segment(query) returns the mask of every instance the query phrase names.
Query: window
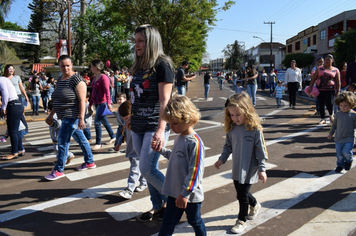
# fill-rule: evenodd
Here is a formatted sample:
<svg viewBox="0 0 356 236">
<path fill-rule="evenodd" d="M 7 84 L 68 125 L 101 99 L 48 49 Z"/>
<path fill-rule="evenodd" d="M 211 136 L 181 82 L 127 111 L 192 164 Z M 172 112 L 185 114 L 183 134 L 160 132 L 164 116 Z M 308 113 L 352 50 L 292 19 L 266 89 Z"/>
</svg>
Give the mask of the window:
<svg viewBox="0 0 356 236">
<path fill-rule="evenodd" d="M 320 39 L 322 40 L 326 39 L 326 30 L 322 30 L 321 32 L 320 30 Z"/>
<path fill-rule="evenodd" d="M 314 35 L 313 38 L 313 45 L 316 45 L 316 35 Z"/>
<path fill-rule="evenodd" d="M 308 47 L 312 46 L 311 45 L 311 41 L 310 37 L 308 37 L 307 44 Z"/>
<path fill-rule="evenodd" d="M 296 51 L 300 50 L 300 41 L 299 41 L 295 43 L 295 49 Z"/>
<path fill-rule="evenodd" d="M 289 54 L 290 53 L 292 52 L 292 44 L 291 44 L 289 45 L 288 46 L 288 50 L 287 48 Z"/>
</svg>

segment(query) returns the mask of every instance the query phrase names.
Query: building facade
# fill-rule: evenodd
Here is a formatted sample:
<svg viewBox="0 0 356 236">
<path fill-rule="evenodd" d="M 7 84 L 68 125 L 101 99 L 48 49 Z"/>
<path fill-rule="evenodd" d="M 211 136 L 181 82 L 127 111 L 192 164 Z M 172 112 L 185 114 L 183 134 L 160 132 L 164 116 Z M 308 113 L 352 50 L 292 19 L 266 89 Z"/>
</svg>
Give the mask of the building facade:
<svg viewBox="0 0 356 236">
<path fill-rule="evenodd" d="M 313 53 L 317 51 L 317 44 L 318 30 L 318 26 L 312 26 L 300 32 L 295 36 L 291 38 L 286 41 L 286 52 L 287 54 L 296 53 Z"/>
<path fill-rule="evenodd" d="M 210 61 L 210 65 L 209 63 L 210 70 L 215 71 L 219 71 L 224 70 L 224 66 L 225 58 L 219 58 L 211 60 Z"/>
</svg>

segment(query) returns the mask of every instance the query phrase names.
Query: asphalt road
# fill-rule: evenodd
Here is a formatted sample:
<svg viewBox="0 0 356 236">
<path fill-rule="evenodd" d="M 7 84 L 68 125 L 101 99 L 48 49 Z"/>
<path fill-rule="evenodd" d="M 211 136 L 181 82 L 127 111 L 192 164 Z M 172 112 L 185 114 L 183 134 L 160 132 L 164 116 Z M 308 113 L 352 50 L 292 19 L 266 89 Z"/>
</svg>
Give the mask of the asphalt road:
<svg viewBox="0 0 356 236">
<path fill-rule="evenodd" d="M 159 230 L 161 222 L 157 219 L 144 224 L 136 220 L 136 216 L 151 208 L 148 190 L 134 194 L 131 200 L 126 200 L 119 197 L 118 192 L 126 187 L 129 163 L 123 154 L 113 154 L 106 151 L 111 146 L 105 146 L 93 154 L 97 169 L 80 172 L 73 170 L 83 162 L 83 156 L 77 144 L 73 141 L 70 150 L 75 153 L 75 159 L 65 169 L 66 177 L 55 181 L 47 181 L 42 177 L 48 174 L 53 166 L 54 157 L 47 126 L 43 121 L 29 122 L 30 132 L 24 139 L 26 155 L 14 161 L 0 162 L 0 235 L 126 235 L 141 236 L 155 235 Z M 309 111 L 314 100 L 305 97 L 298 97 L 296 110 L 289 109 L 287 101 L 282 108 L 277 109 L 275 99 L 269 96 L 269 92 L 258 91 L 256 110 L 263 120 L 264 134 L 269 156 L 267 173 L 268 179 L 265 184 L 259 183 L 253 185 L 251 190 L 262 206 L 260 213 L 253 221 L 249 221 L 244 235 L 356 235 L 356 203 L 355 168 L 337 175 L 333 170 L 336 164 L 334 142 L 326 138 L 330 123 L 322 126 L 317 125 L 319 118 Z M 202 208 L 202 214 L 209 235 L 230 235 L 230 228 L 236 221 L 238 210 L 235 191 L 230 177 L 231 167 L 231 159 L 217 171 L 213 166 L 223 148 L 225 135 L 221 122 L 223 117 L 225 99 L 233 94 L 230 84 L 225 84 L 223 91 L 219 90 L 215 80 L 211 82 L 211 88 L 208 101 L 203 98 L 204 90 L 202 77 L 197 77 L 190 85 L 187 94 L 201 111 L 202 118 L 195 128 L 205 144 L 206 150 L 204 182 L 205 198 Z M 176 229 L 175 235 L 194 235 L 184 216 Z M 1 156 L 7 155 L 10 150 L 9 141 L 0 144 Z M 160 159 L 160 169 L 164 172 L 167 166 L 167 160 Z M 103 142 L 109 139 L 107 132 L 103 129 Z M 109 118 L 112 127 L 116 130 L 115 118 Z M 0 126 L 0 134 L 5 133 L 6 126 Z M 170 147 L 175 134 L 171 134 L 168 145 Z M 94 126 L 91 133 L 95 137 Z M 286 94 L 284 100 L 289 100 Z"/>
</svg>

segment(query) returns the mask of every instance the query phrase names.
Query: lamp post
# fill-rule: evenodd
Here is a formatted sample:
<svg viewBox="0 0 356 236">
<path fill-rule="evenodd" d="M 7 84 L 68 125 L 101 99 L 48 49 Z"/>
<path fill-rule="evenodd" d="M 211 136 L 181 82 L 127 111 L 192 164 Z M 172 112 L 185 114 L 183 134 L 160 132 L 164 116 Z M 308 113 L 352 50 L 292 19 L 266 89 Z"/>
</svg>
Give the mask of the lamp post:
<svg viewBox="0 0 356 236">
<path fill-rule="evenodd" d="M 270 45 L 270 69 L 272 69 L 272 25 L 276 23 L 274 22 L 264 22 L 264 24 L 270 24 L 271 28 L 271 32 Z"/>
<path fill-rule="evenodd" d="M 68 45 L 67 43 L 68 47 L 68 55 L 71 56 L 71 39 L 70 24 L 70 0 L 68 0 Z"/>
<path fill-rule="evenodd" d="M 265 43 L 266 43 L 265 40 L 264 41 L 261 37 L 255 36 L 253 36 L 253 38 L 257 38 L 261 40 Z"/>
</svg>

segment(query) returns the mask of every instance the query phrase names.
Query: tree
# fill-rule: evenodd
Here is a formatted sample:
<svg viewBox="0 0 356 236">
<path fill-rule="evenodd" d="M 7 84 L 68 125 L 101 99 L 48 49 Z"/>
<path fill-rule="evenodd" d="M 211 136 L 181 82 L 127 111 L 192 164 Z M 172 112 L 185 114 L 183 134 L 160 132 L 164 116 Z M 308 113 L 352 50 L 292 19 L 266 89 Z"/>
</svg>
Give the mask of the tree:
<svg viewBox="0 0 356 236">
<path fill-rule="evenodd" d="M 226 70 L 237 70 L 239 69 L 243 59 L 243 51 L 237 40 L 234 40 L 236 41 L 232 44 L 227 45 L 222 51 L 223 52 L 226 59 L 226 61 L 224 65 Z"/>
<path fill-rule="evenodd" d="M 25 44 L 22 49 L 24 50 L 26 58 L 30 61 L 36 63 L 40 62 L 40 57 L 47 53 L 47 51 L 42 45 L 43 41 L 50 40 L 47 38 L 43 38 L 41 34 L 45 31 L 44 24 L 47 22 L 51 20 L 51 18 L 46 14 L 44 10 L 46 9 L 47 4 L 45 1 L 39 0 L 33 0 L 31 4 L 29 4 L 28 8 L 33 11 L 30 17 L 30 21 L 28 25 L 27 30 L 30 32 L 35 32 L 39 34 L 39 42 L 40 40 L 41 45 L 37 45 Z"/>
<path fill-rule="evenodd" d="M 84 15 L 73 21 L 73 29 L 77 33 L 79 38 L 83 38 L 86 45 L 85 52 L 86 58 L 81 58 L 81 53 L 79 49 L 75 51 L 75 57 L 79 59 L 80 62 L 87 61 L 83 64 L 87 64 L 94 59 L 100 59 L 104 61 L 108 60 L 118 62 L 120 66 L 128 65 L 127 57 L 131 53 L 129 41 L 127 41 L 128 35 L 125 30 L 124 26 L 116 24 L 105 14 L 104 9 L 96 5 L 91 5 L 86 11 Z"/>
<path fill-rule="evenodd" d="M 337 67 L 341 66 L 342 61 L 343 62 L 351 62 L 355 60 L 356 48 L 356 30 L 352 29 L 342 33 L 336 40 L 334 46 L 334 54 L 335 64 Z"/>
<path fill-rule="evenodd" d="M 15 42 L 6 42 L 8 49 L 14 49 L 16 53 L 17 57 L 22 58 L 23 58 L 23 51 L 19 43 Z M 6 21 L 8 22 L 4 22 L 3 29 L 17 31 L 25 31 L 25 29 L 24 29 L 20 26 L 15 23 L 10 22 Z"/>
<path fill-rule="evenodd" d="M 312 54 L 296 53 L 291 53 L 293 54 L 288 54 L 283 61 L 283 65 L 288 68 L 289 66 L 290 68 L 291 61 L 294 60 L 296 61 L 297 65 L 300 68 L 309 67 L 311 66 L 315 59 L 313 55 Z"/>
<path fill-rule="evenodd" d="M 2 28 L 4 23 L 4 20 L 7 15 L 7 13 L 8 13 L 10 9 L 10 4 L 11 6 L 12 2 L 11 0 L 1 0 L 0 3 L 0 28 Z"/>
<path fill-rule="evenodd" d="M 206 47 L 206 40 L 208 35 L 209 27 L 213 25 L 216 20 L 216 15 L 218 11 L 227 10 L 236 2 L 227 0 L 222 7 L 218 7 L 217 0 L 203 0 L 199 1 L 191 0 L 104 0 L 108 15 L 117 25 L 126 25 L 126 30 L 130 33 L 134 32 L 135 28 L 140 25 L 149 23 L 157 28 L 161 35 L 163 44 L 164 52 L 171 57 L 174 62 L 178 65 L 184 60 L 190 61 L 190 70 L 197 70 L 201 63 Z"/>
</svg>

